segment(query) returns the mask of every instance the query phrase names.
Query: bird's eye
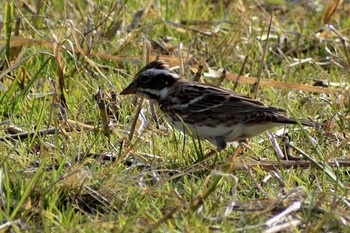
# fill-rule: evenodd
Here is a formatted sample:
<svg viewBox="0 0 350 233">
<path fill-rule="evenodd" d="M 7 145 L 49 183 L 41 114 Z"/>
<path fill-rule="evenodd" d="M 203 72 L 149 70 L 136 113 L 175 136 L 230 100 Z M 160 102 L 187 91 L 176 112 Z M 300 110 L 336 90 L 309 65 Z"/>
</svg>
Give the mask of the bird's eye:
<svg viewBox="0 0 350 233">
<path fill-rule="evenodd" d="M 141 75 L 139 78 L 139 82 L 144 83 L 146 83 L 148 80 L 148 76 L 146 75 Z"/>
</svg>

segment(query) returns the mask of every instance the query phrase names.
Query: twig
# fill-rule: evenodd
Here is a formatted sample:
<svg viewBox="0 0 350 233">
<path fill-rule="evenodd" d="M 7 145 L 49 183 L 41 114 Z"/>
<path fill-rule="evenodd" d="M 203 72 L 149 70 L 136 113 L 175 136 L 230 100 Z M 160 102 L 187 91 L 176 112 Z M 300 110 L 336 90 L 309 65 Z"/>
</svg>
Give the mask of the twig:
<svg viewBox="0 0 350 233">
<path fill-rule="evenodd" d="M 256 98 L 258 93 L 262 71 L 265 60 L 265 55 L 267 50 L 268 44 L 268 40 L 270 33 L 271 28 L 272 20 L 273 15 L 271 14 L 269 25 L 267 33 L 267 38 L 265 42 L 265 44 L 261 58 L 261 59 L 258 70 L 257 79 L 258 79 L 256 84 L 254 88 L 253 98 Z"/>
<path fill-rule="evenodd" d="M 128 136 L 129 141 L 130 143 L 132 139 L 134 134 L 138 118 L 139 115 L 142 109 L 143 105 L 145 101 L 144 98 L 141 98 L 139 102 L 138 106 L 135 113 L 133 121 L 131 127 L 129 137 Z M 147 39 L 144 36 L 143 39 L 143 60 L 144 64 L 143 65 L 147 64 L 149 62 L 149 58 L 150 50 L 149 48 Z"/>
<path fill-rule="evenodd" d="M 22 140 L 27 138 L 36 135 L 41 137 L 46 135 L 46 134 L 50 135 L 55 134 L 60 132 L 61 128 L 60 126 L 56 127 L 54 127 L 42 130 L 22 133 L 10 135 L 3 137 L 0 138 L 0 141 L 18 140 Z M 75 130 L 82 130 L 80 129 L 87 130 L 93 130 L 94 128 L 95 127 L 91 126 L 73 121 L 71 120 L 67 120 L 68 126 L 62 128 L 64 128 L 65 132 L 71 132 Z"/>
<path fill-rule="evenodd" d="M 107 109 L 104 98 L 103 94 L 99 88 L 97 93 L 94 96 L 95 99 L 99 108 L 102 120 L 103 130 L 104 135 L 108 138 L 109 141 L 111 133 L 110 126 L 110 118 L 108 114 Z"/>
<path fill-rule="evenodd" d="M 347 59 L 348 64 L 350 67 L 350 58 L 346 43 L 346 41 L 344 37 L 344 36 L 341 35 L 340 32 L 335 29 L 332 25 L 328 24 L 327 23 L 327 27 L 334 33 L 338 36 L 341 41 L 344 48 L 345 55 Z"/>
<path fill-rule="evenodd" d="M 250 169 L 255 168 L 259 168 L 263 170 L 268 171 L 277 170 L 283 168 L 287 169 L 294 168 L 304 168 L 315 167 L 321 169 L 323 168 L 311 161 L 306 160 L 288 161 L 280 160 L 282 161 L 242 161 L 241 163 L 237 162 L 236 162 L 232 165 L 232 169 L 235 170 L 242 170 L 248 168 Z M 338 159 L 333 161 L 325 162 L 328 166 L 335 167 L 350 167 L 350 159 Z"/>
<path fill-rule="evenodd" d="M 244 59 L 243 63 L 238 74 L 236 78 L 235 83 L 233 88 L 234 90 L 237 89 L 238 84 L 241 76 L 242 76 L 246 63 L 248 59 L 249 55 L 246 55 Z"/>
</svg>

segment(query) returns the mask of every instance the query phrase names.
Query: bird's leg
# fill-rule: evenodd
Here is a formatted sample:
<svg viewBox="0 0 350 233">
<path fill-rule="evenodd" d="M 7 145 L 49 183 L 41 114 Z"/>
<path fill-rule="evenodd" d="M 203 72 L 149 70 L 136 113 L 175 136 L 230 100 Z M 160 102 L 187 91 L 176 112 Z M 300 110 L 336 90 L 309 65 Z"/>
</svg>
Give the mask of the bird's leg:
<svg viewBox="0 0 350 233">
<path fill-rule="evenodd" d="M 222 136 L 218 136 L 214 138 L 215 142 L 214 144 L 216 145 L 218 151 L 220 151 L 226 148 L 227 144 L 227 143 L 224 137 Z"/>
<path fill-rule="evenodd" d="M 246 139 L 242 140 L 241 141 L 240 139 L 239 144 L 236 148 L 232 154 L 227 160 L 228 163 L 234 163 L 235 158 L 243 151 L 248 143 L 248 140 Z"/>
<path fill-rule="evenodd" d="M 215 145 L 217 149 L 216 150 L 212 149 L 207 153 L 199 160 L 196 161 L 196 163 L 203 161 L 209 158 L 214 154 L 219 151 L 223 150 L 225 148 L 227 144 L 225 138 L 221 136 L 217 136 L 217 137 L 209 139 L 208 140 Z"/>
</svg>

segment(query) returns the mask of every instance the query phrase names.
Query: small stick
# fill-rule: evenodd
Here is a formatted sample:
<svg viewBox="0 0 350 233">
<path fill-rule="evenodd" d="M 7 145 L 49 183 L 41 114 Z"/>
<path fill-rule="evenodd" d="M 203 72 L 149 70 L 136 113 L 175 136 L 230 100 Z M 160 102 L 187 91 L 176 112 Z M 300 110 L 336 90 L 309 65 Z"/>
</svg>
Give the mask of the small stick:
<svg viewBox="0 0 350 233">
<path fill-rule="evenodd" d="M 110 127 L 110 118 L 107 112 L 107 108 L 105 102 L 103 94 L 99 88 L 97 93 L 94 96 L 101 114 L 102 121 L 103 127 L 103 132 L 106 137 L 110 140 L 110 136 L 111 132 Z"/>
<path fill-rule="evenodd" d="M 201 64 L 203 63 L 199 64 L 198 69 L 193 79 L 195 82 L 199 82 L 202 74 L 203 68 L 203 64 Z"/>
<path fill-rule="evenodd" d="M 133 121 L 131 127 L 128 139 L 130 143 L 132 139 L 134 134 L 138 118 L 139 115 L 143 106 L 145 100 L 143 99 L 145 98 L 141 98 L 136 110 Z M 143 38 L 143 65 L 146 65 L 149 61 L 149 57 L 150 51 L 148 41 L 144 36 Z"/>
<path fill-rule="evenodd" d="M 350 58 L 346 43 L 346 39 L 340 34 L 340 32 L 335 29 L 332 25 L 328 24 L 327 27 L 334 33 L 338 36 L 341 41 L 344 48 L 345 55 L 347 59 L 348 64 L 350 67 Z"/>
<path fill-rule="evenodd" d="M 263 66 L 265 59 L 265 55 L 267 50 L 268 44 L 268 40 L 270 33 L 272 21 L 272 13 L 271 15 L 269 25 L 267 33 L 267 38 L 265 42 L 265 46 L 264 47 L 263 52 L 259 66 L 258 71 L 257 77 L 258 79 L 256 84 L 254 88 L 253 98 L 255 99 L 257 96 L 260 84 L 260 82 Z"/>
<path fill-rule="evenodd" d="M 130 143 L 132 139 L 135 131 L 136 125 L 138 118 L 138 117 L 140 113 L 144 102 L 144 98 L 141 98 L 141 99 L 136 110 L 133 121 L 131 127 L 128 139 Z"/>
<path fill-rule="evenodd" d="M 247 60 L 249 56 L 250 55 L 246 55 L 244 59 L 243 63 L 237 76 L 235 81 L 234 88 L 232 89 L 236 90 L 237 89 L 240 78 L 242 76 Z"/>
</svg>

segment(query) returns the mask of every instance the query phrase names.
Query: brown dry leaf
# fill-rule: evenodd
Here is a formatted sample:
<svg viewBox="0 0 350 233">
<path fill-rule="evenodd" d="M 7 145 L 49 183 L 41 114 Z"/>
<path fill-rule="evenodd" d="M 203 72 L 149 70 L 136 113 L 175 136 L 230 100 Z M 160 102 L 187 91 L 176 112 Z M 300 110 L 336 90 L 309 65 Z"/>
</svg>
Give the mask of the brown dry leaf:
<svg viewBox="0 0 350 233">
<path fill-rule="evenodd" d="M 59 46 L 57 42 L 54 42 L 53 45 L 53 52 L 55 59 L 57 67 L 57 73 L 58 81 L 59 87 L 58 85 L 59 91 L 59 99 L 64 108 L 67 108 L 67 102 L 65 96 L 66 86 L 64 77 L 65 73 L 65 65 L 63 64 L 61 50 L 61 46 Z"/>
<path fill-rule="evenodd" d="M 343 2 L 343 0 L 328 0 L 328 5 L 327 3 L 326 9 L 323 16 L 323 20 L 324 24 L 328 24 L 329 21 L 331 17 L 332 17 L 336 10 L 339 4 Z"/>
<path fill-rule="evenodd" d="M 288 160 L 274 161 L 266 160 L 262 161 L 258 161 L 250 159 L 234 158 L 232 165 L 231 164 L 231 169 L 236 170 L 243 170 L 257 168 L 267 171 L 271 171 L 279 169 L 282 167 L 286 169 L 299 168 L 306 169 L 310 167 L 317 167 L 314 163 L 308 160 Z M 350 167 L 350 159 L 346 158 L 344 159 L 339 159 L 327 161 L 327 165 L 331 167 Z"/>
<path fill-rule="evenodd" d="M 135 13 L 133 17 L 132 21 L 128 27 L 127 31 L 129 32 L 135 28 L 139 23 L 141 21 L 147 16 L 150 10 L 152 5 L 153 5 L 153 0 L 149 0 L 143 9 L 140 10 Z"/>
<path fill-rule="evenodd" d="M 312 92 L 323 93 L 346 93 L 346 90 L 339 88 L 332 88 L 332 89 L 314 86 L 309 86 L 297 83 L 289 83 L 280 81 L 264 79 L 262 78 L 261 77 L 259 85 L 262 86 L 266 86 L 278 88 L 280 89 L 285 88 L 296 90 Z M 253 84 L 257 83 L 258 79 L 259 78 L 253 77 L 248 77 L 240 76 L 238 80 L 238 75 L 228 74 L 227 73 L 226 78 L 230 80 L 245 84 Z"/>
<path fill-rule="evenodd" d="M 76 130 L 79 131 L 88 130 L 86 131 L 93 130 L 96 128 L 94 126 L 90 125 L 77 121 L 69 119 L 67 119 L 65 123 L 66 123 L 65 127 L 71 128 Z"/>
<path fill-rule="evenodd" d="M 94 96 L 95 99 L 99 108 L 102 121 L 103 128 L 103 132 L 105 136 L 109 138 L 111 134 L 110 125 L 110 117 L 109 117 L 107 108 L 106 103 L 105 94 L 99 89 L 97 93 Z"/>
<path fill-rule="evenodd" d="M 36 6 L 35 6 L 36 4 L 31 0 L 21 0 L 17 1 L 17 7 L 23 8 L 22 7 L 27 10 L 31 13 L 33 14 L 37 14 L 38 11 Z"/>
<path fill-rule="evenodd" d="M 12 37 L 11 38 L 11 47 L 24 46 L 40 46 L 48 48 L 53 48 L 53 43 L 40 39 L 29 39 L 18 36 L 14 36 Z M 129 62 L 136 63 L 140 61 L 142 59 L 140 55 L 130 56 L 117 56 L 110 54 L 107 53 L 90 51 L 89 56 L 107 60 L 109 60 L 121 62 Z M 154 60 L 159 59 L 165 60 L 171 66 L 175 66 L 179 64 L 178 57 L 176 57 L 169 55 L 150 55 L 150 61 Z M 87 54 L 88 52 L 80 48 L 75 48 L 74 51 L 75 54 Z M 0 36 L 0 46 L 4 46 L 5 44 L 4 38 Z M 66 48 L 64 49 L 70 51 L 70 49 Z"/>
<path fill-rule="evenodd" d="M 19 46 L 13 47 L 11 45 L 10 52 L 9 62 L 12 63 L 12 61 L 15 61 L 22 50 L 22 46 Z"/>
<path fill-rule="evenodd" d="M 278 88 L 287 88 L 291 89 L 311 92 L 324 93 L 346 93 L 346 90 L 339 88 L 332 88 L 332 89 L 320 87 L 311 86 L 307 86 L 302 84 L 294 83 L 289 83 L 273 80 L 261 79 L 260 84 L 262 86 L 268 86 Z M 117 56 L 110 54 L 98 52 L 91 51 L 90 54 L 91 57 L 96 57 L 102 59 L 111 60 L 121 62 L 131 62 L 135 63 L 141 61 L 141 56 Z M 12 39 L 11 46 L 41 46 L 51 48 L 53 47 L 52 43 L 43 40 L 37 39 L 28 39 L 21 37 L 15 37 L 15 35 Z M 165 60 L 171 67 L 179 64 L 179 58 L 174 56 L 168 55 L 150 55 L 149 61 L 158 59 Z M 258 81 L 256 77 L 246 77 L 240 76 L 238 82 L 237 79 L 238 75 L 226 74 L 226 79 L 234 81 L 241 83 L 254 84 Z M 87 53 L 80 49 L 75 49 L 74 53 Z M 4 44 L 4 40 L 0 39 L 0 45 Z"/>
<path fill-rule="evenodd" d="M 32 201 L 30 197 L 23 203 L 22 208 L 26 210 L 30 210 L 33 206 L 32 205 Z"/>
</svg>

